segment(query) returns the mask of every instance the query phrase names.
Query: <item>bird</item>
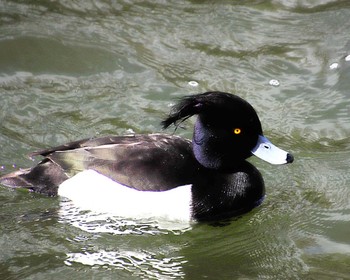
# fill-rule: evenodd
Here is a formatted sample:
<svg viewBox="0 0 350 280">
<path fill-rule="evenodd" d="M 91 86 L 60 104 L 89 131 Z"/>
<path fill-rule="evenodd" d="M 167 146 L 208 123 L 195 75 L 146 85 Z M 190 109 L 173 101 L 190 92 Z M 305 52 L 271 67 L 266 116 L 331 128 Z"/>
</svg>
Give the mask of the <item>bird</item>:
<svg viewBox="0 0 350 280">
<path fill-rule="evenodd" d="M 219 91 L 210 91 L 181 97 L 172 108 L 169 114 L 161 123 L 164 129 L 174 125 L 176 130 L 183 122 L 192 116 L 196 116 L 192 140 L 172 134 L 158 133 L 125 135 L 83 139 L 55 147 L 34 152 L 29 155 L 44 157 L 38 164 L 30 168 L 22 169 L 0 177 L 0 184 L 12 188 L 23 188 L 33 192 L 53 197 L 60 196 L 85 209 L 112 213 L 125 217 L 155 217 L 160 216 L 166 219 L 183 220 L 198 222 L 215 221 L 243 215 L 261 204 L 265 197 L 265 183 L 259 170 L 246 159 L 254 155 L 272 164 L 285 164 L 294 162 L 293 155 L 275 146 L 264 136 L 261 123 L 253 106 L 238 95 Z"/>
</svg>

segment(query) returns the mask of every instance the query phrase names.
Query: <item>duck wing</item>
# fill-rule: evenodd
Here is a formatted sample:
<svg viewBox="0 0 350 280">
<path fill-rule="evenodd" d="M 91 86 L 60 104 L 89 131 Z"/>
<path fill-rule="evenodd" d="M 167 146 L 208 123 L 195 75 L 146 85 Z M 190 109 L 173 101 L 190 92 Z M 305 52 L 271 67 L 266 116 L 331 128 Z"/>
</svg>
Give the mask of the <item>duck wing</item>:
<svg viewBox="0 0 350 280">
<path fill-rule="evenodd" d="M 119 183 L 138 190 L 149 191 L 162 191 L 171 189 L 181 185 L 189 184 L 199 167 L 193 155 L 191 147 L 191 141 L 177 136 L 173 136 L 158 134 L 151 134 L 151 135 L 108 137 L 78 141 L 57 147 L 33 153 L 32 155 L 42 155 L 63 169 L 64 173 L 71 177 L 80 172 L 89 169 L 94 170 Z"/>
<path fill-rule="evenodd" d="M 45 149 L 33 152 L 28 155 L 31 157 L 40 155 L 42 156 L 46 156 L 55 152 L 72 150 L 82 148 L 88 148 L 97 147 L 110 144 L 126 144 L 136 142 L 142 140 L 146 141 L 150 141 L 151 134 L 149 135 L 140 135 L 112 136 L 108 136 L 96 138 L 88 138 L 75 141 L 71 142 L 58 146 L 52 147 Z"/>
<path fill-rule="evenodd" d="M 165 191 L 183 185 L 190 184 L 200 168 L 199 164 L 193 156 L 191 141 L 177 136 L 156 134 L 148 135 L 118 136 L 79 140 L 59 146 L 34 152 L 30 156 L 43 156 L 44 158 L 40 163 L 32 168 L 15 171 L 0 178 L 0 183 L 13 188 L 26 188 L 36 192 L 52 196 L 57 195 L 58 186 L 66 180 L 82 171 L 92 169 L 117 182 L 133 189 L 145 191 Z"/>
</svg>

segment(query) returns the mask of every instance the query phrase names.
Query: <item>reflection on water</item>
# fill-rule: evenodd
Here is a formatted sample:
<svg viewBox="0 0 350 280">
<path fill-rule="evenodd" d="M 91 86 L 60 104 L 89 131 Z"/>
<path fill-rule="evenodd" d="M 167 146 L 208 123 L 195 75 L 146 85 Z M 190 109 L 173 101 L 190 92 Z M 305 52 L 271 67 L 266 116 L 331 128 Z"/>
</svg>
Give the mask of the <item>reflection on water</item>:
<svg viewBox="0 0 350 280">
<path fill-rule="evenodd" d="M 92 266 L 113 267 L 128 271 L 134 276 L 145 277 L 153 279 L 164 279 L 165 276 L 173 279 L 179 278 L 183 278 L 184 274 L 182 270 L 182 264 L 187 263 L 182 257 L 172 258 L 165 257 L 158 260 L 154 253 L 143 251 L 128 251 L 108 252 L 101 250 L 102 251 L 90 253 L 86 252 L 82 253 L 69 253 L 65 262 L 66 265 L 72 265 L 72 263 L 79 263 L 85 265 Z"/>
<path fill-rule="evenodd" d="M 129 234 L 133 234 L 140 235 L 149 234 L 153 235 L 158 234 L 180 234 L 192 228 L 188 223 L 178 221 L 174 221 L 145 219 L 139 220 L 127 219 L 107 214 L 82 210 L 74 205 L 71 201 L 63 199 L 60 201 L 59 218 L 59 222 L 67 223 L 82 230 L 93 233 L 107 233 L 120 235 Z"/>
<path fill-rule="evenodd" d="M 182 249 L 174 244 L 169 247 L 169 244 L 163 244 L 159 247 L 148 249 L 131 245 L 126 248 L 114 248 L 109 250 L 91 247 L 87 248 L 83 245 L 80 252 L 69 252 L 64 263 L 69 266 L 76 264 L 109 269 L 114 268 L 126 271 L 137 277 L 156 279 L 172 278 L 183 278 L 184 274 L 182 265 L 187 262 L 184 256 L 169 256 L 170 251 L 177 252 Z M 59 222 L 73 226 L 85 232 L 93 233 L 95 237 L 93 237 L 91 241 L 96 238 L 96 234 L 124 235 L 128 236 L 133 235 L 151 236 L 168 235 L 181 235 L 192 228 L 187 224 L 182 224 L 178 222 L 171 222 L 164 220 L 133 220 L 90 211 L 85 211 L 78 208 L 70 201 L 65 199 L 61 199 L 58 214 Z M 81 238 L 81 232 L 74 238 L 75 242 L 84 241 L 85 244 L 89 241 L 89 237 Z M 160 253 L 163 251 L 167 253 Z"/>
<path fill-rule="evenodd" d="M 109 269 L 114 268 L 129 272 L 132 276 L 151 279 L 184 278 L 183 264 L 187 262 L 184 256 L 177 255 L 182 248 L 175 244 L 164 243 L 154 247 L 146 248 L 143 244 L 139 247 L 133 244 L 127 245 L 123 244 L 120 249 L 115 246 L 110 248 L 87 246 L 76 247 L 73 252 L 68 252 L 64 263 L 69 266 L 73 266 L 77 264 L 94 267 L 100 267 L 104 269 Z M 110 215 L 81 210 L 75 206 L 70 200 L 61 199 L 58 214 L 58 221 L 93 235 L 83 237 L 81 232 L 73 238 L 74 242 L 78 244 L 80 243 L 87 244 L 94 241 L 98 235 L 107 234 L 121 236 L 149 236 L 174 235 L 180 235 L 191 229 L 188 224 L 180 224 L 175 222 L 148 220 L 129 220 L 118 217 L 114 217 Z M 175 256 L 171 256 L 171 252 L 175 252 Z"/>
</svg>

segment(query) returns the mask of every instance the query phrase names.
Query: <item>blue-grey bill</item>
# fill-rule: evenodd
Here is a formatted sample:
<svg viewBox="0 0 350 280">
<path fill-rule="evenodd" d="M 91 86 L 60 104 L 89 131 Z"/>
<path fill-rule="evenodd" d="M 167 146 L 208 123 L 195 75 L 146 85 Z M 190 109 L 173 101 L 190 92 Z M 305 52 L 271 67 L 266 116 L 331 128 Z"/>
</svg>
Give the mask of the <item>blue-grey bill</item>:
<svg viewBox="0 0 350 280">
<path fill-rule="evenodd" d="M 285 151 L 272 144 L 267 138 L 261 135 L 260 135 L 258 139 L 257 145 L 253 148 L 252 153 L 253 154 L 261 159 L 266 161 L 272 164 L 285 164 L 290 162 L 289 159 L 288 152 Z"/>
</svg>

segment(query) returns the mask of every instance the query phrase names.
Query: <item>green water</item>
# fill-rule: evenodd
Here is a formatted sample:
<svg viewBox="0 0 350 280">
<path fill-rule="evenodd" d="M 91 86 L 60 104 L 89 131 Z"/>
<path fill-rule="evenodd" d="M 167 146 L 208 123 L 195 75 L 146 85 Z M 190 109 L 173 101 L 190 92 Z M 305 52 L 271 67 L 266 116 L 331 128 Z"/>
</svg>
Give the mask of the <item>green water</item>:
<svg viewBox="0 0 350 280">
<path fill-rule="evenodd" d="M 350 1 L 301 1 L 294 0 L 258 1 L 136 1 L 81 1 L 11 1 L 1 0 L 0 5 L 0 174 L 33 165 L 33 161 L 25 156 L 31 151 L 86 137 L 113 134 L 160 132 L 160 120 L 166 115 L 173 100 L 187 94 L 213 90 L 237 93 L 255 106 L 262 121 L 265 134 L 277 145 L 295 154 L 295 163 L 285 166 L 272 166 L 255 158 L 250 159 L 261 171 L 265 179 L 268 195 L 262 206 L 248 214 L 225 225 L 198 224 L 185 229 L 163 229 L 150 221 L 131 221 L 102 217 L 88 217 L 88 213 L 76 213 L 65 206 L 60 199 L 13 191 L 0 187 L 0 279 L 350 279 L 350 62 L 345 59 L 350 53 Z M 190 138 L 193 120 L 189 120 L 186 129 L 176 132 Z M 279 87 L 268 84 L 273 79 L 279 80 Z M 198 87 L 189 85 L 190 80 L 198 82 Z"/>
</svg>

